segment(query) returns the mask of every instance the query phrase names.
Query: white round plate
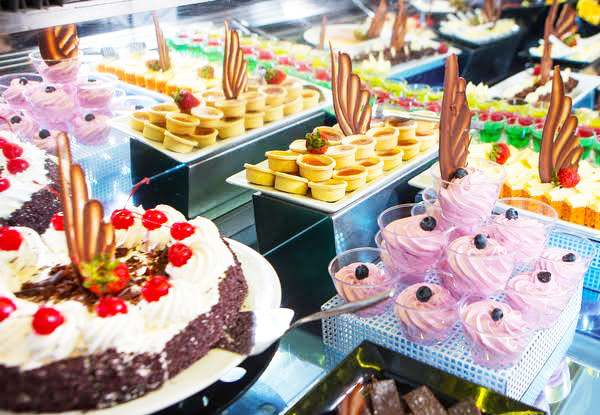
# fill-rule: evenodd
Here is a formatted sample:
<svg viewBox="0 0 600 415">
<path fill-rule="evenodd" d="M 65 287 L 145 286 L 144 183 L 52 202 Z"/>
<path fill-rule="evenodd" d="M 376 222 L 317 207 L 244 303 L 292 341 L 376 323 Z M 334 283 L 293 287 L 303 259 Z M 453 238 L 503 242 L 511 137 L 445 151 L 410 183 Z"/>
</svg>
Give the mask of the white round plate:
<svg viewBox="0 0 600 415">
<path fill-rule="evenodd" d="M 388 44 L 391 37 L 391 31 L 388 24 L 382 30 L 380 37 L 373 39 L 357 42 L 354 37 L 354 31 L 362 27 L 360 24 L 333 24 L 326 26 L 325 48 L 328 49 L 330 40 L 334 50 L 344 52 L 355 53 L 365 52 L 371 50 L 374 45 L 383 43 Z M 320 38 L 320 25 L 312 27 L 304 32 L 304 38 L 306 42 L 314 46 L 318 45 Z"/>
<path fill-rule="evenodd" d="M 208 387 L 241 363 L 247 357 L 220 349 L 211 349 L 208 354 L 188 368 L 163 384 L 160 388 L 141 397 L 106 409 L 85 411 L 72 411 L 60 413 L 62 415 L 144 415 L 158 411 L 176 403 Z M 240 262 L 248 285 L 248 297 L 243 307 L 246 310 L 272 309 L 280 307 L 281 301 L 281 286 L 276 272 L 267 260 L 250 248 L 236 241 L 227 239 L 228 243 Z M 40 415 L 40 413 L 19 413 L 19 415 Z M 0 414 L 7 414 L 14 415 L 15 413 L 0 410 Z"/>
</svg>

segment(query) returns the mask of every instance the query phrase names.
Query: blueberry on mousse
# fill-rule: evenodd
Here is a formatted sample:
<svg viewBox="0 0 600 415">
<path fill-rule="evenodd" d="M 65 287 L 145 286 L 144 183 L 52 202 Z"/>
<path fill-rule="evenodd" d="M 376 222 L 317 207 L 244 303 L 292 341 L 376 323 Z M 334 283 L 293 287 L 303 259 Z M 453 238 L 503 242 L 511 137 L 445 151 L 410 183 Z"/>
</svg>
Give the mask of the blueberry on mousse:
<svg viewBox="0 0 600 415">
<path fill-rule="evenodd" d="M 52 86 L 46 86 L 45 91 L 47 93 L 52 93 L 56 91 L 56 88 Z"/>
<path fill-rule="evenodd" d="M 51 135 L 51 134 L 47 129 L 43 129 L 39 131 L 38 135 L 40 139 L 45 139 Z"/>
<path fill-rule="evenodd" d="M 28 83 L 28 79 L 24 77 L 20 77 L 19 80 L 19 84 L 23 85 L 27 85 Z"/>
<path fill-rule="evenodd" d="M 95 118 L 95 116 L 93 114 L 89 113 L 87 114 L 86 114 L 84 118 L 86 122 L 87 121 L 90 122 L 94 120 Z"/>
<path fill-rule="evenodd" d="M 466 169 L 462 168 L 458 168 L 453 175 L 452 179 L 453 178 L 460 179 L 468 175 L 468 171 Z"/>
<path fill-rule="evenodd" d="M 355 270 L 355 276 L 357 280 L 362 280 L 368 278 L 369 274 L 369 270 L 367 266 L 362 264 L 358 266 L 357 266 Z"/>
<path fill-rule="evenodd" d="M 416 296 L 417 300 L 423 303 L 428 302 L 430 298 L 431 298 L 433 294 L 431 289 L 426 286 L 422 286 L 418 288 L 416 292 Z"/>
<path fill-rule="evenodd" d="M 491 312 L 491 317 L 493 321 L 498 321 L 502 319 L 503 317 L 503 313 L 501 309 L 499 308 L 494 308 Z"/>
<path fill-rule="evenodd" d="M 487 245 L 487 238 L 483 234 L 479 234 L 475 236 L 474 240 L 474 244 L 477 249 L 485 249 L 485 248 Z"/>
<path fill-rule="evenodd" d="M 22 120 L 20 116 L 16 115 L 12 117 L 11 118 L 10 120 L 11 124 L 17 124 L 21 122 Z"/>
<path fill-rule="evenodd" d="M 565 262 L 574 262 L 576 261 L 576 257 L 574 253 L 567 253 L 569 254 L 565 254 L 562 258 L 562 261 Z"/>
<path fill-rule="evenodd" d="M 509 220 L 514 220 L 518 219 L 519 215 L 517 210 L 513 208 L 509 208 L 505 213 L 505 217 Z"/>
<path fill-rule="evenodd" d="M 434 230 L 437 224 L 437 223 L 435 218 L 431 216 L 427 216 L 421 220 L 420 225 L 420 226 L 422 230 L 430 232 Z"/>
<path fill-rule="evenodd" d="M 537 273 L 537 278 L 540 282 L 545 283 L 546 283 L 550 282 L 551 278 L 551 273 L 547 271 L 542 271 Z"/>
</svg>

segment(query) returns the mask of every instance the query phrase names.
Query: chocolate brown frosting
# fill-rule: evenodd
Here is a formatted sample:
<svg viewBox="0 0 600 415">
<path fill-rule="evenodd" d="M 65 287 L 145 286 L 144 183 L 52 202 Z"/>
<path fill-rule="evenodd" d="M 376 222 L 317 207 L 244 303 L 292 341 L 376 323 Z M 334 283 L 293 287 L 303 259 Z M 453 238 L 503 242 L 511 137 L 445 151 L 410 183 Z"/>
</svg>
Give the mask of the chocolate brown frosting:
<svg viewBox="0 0 600 415">
<path fill-rule="evenodd" d="M 381 0 L 377 8 L 374 16 L 367 32 L 367 38 L 371 39 L 379 37 L 383 28 L 385 22 L 386 14 L 388 9 L 387 0 Z"/>
<path fill-rule="evenodd" d="M 40 31 L 38 42 L 41 56 L 46 62 L 49 65 L 57 64 L 60 60 L 77 57 L 78 53 L 79 39 L 77 32 L 77 28 L 75 24 L 69 24 L 62 26 L 56 26 L 47 28 Z"/>
<path fill-rule="evenodd" d="M 225 43 L 222 82 L 223 91 L 227 99 L 237 99 L 240 95 L 246 91 L 248 81 L 247 66 L 247 62 L 240 47 L 238 33 L 234 30 L 230 29 L 227 22 L 225 22 Z"/>
<path fill-rule="evenodd" d="M 542 83 L 546 83 L 550 78 L 550 74 L 552 67 L 552 62 L 551 53 L 552 45 L 549 39 L 550 34 L 552 34 L 554 30 L 554 23 L 556 19 L 558 4 L 557 0 L 554 0 L 545 22 L 544 29 L 544 41 L 543 52 L 540 65 L 540 75 Z"/>
<path fill-rule="evenodd" d="M 391 42 L 391 46 L 398 50 L 404 46 L 404 41 L 406 33 L 407 27 L 407 14 L 405 5 L 403 0 L 398 0 L 397 11 L 393 26 Z"/>
</svg>

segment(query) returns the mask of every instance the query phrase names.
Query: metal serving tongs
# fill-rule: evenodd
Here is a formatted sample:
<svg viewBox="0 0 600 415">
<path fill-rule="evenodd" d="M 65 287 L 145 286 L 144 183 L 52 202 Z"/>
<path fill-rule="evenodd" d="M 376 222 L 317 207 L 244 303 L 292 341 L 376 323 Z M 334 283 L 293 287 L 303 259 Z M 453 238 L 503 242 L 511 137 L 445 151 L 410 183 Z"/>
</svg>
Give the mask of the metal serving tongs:
<svg viewBox="0 0 600 415">
<path fill-rule="evenodd" d="M 397 117 L 419 121 L 423 121 L 435 123 L 440 123 L 440 115 L 425 114 L 417 112 L 411 112 L 400 106 L 388 103 L 376 103 L 374 106 L 374 118 L 382 119 L 388 117 Z M 471 128 L 479 130 L 483 128 L 483 122 L 479 121 L 472 121 Z"/>
<path fill-rule="evenodd" d="M 393 297 L 395 293 L 395 289 L 391 289 L 384 292 L 360 301 L 352 302 L 327 310 L 314 313 L 299 319 L 290 324 L 294 314 L 293 310 L 286 308 L 253 311 L 255 318 L 254 346 L 250 354 L 255 355 L 264 351 L 272 344 L 288 332 L 302 325 L 310 322 L 332 317 L 343 314 L 356 312 L 380 303 Z"/>
</svg>

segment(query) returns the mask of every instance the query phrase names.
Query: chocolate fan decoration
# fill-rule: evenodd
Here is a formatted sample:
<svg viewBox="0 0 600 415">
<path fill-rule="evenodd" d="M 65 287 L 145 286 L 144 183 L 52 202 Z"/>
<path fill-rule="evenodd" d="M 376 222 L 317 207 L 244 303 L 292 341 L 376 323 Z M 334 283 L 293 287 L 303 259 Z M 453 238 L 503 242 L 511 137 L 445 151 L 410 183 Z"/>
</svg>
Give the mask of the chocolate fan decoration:
<svg viewBox="0 0 600 415">
<path fill-rule="evenodd" d="M 487 22 L 496 22 L 500 18 L 501 12 L 501 7 L 496 0 L 484 0 L 484 3 L 482 11 L 485 18 Z"/>
<path fill-rule="evenodd" d="M 573 34 L 577 32 L 576 16 L 576 12 L 570 4 L 566 3 L 564 5 L 560 15 L 554 24 L 552 34 L 554 35 L 563 41 L 568 37 Z"/>
<path fill-rule="evenodd" d="M 571 98 L 565 95 L 563 82 L 559 66 L 555 66 L 553 75 L 551 99 L 542 135 L 542 139 L 539 156 L 539 171 L 541 182 L 546 183 L 552 182 L 554 176 L 563 168 L 577 168 L 583 150 L 575 133 L 578 122 L 577 118 L 571 114 L 572 103 Z"/>
<path fill-rule="evenodd" d="M 53 65 L 59 63 L 58 61 L 76 57 L 78 54 L 79 38 L 77 32 L 77 28 L 75 24 L 69 24 L 62 26 L 56 26 L 47 28 L 40 31 L 38 41 L 41 57 L 45 60 L 47 65 Z"/>
<path fill-rule="evenodd" d="M 552 69 L 552 63 L 551 54 L 552 44 L 549 39 L 551 34 L 563 41 L 568 37 L 576 32 L 577 28 L 575 20 L 576 15 L 575 11 L 569 4 L 565 4 L 557 20 L 558 6 L 558 0 L 554 0 L 549 13 L 546 19 L 544 29 L 544 38 L 543 53 L 540 66 L 541 71 L 540 75 L 543 82 L 547 82 L 550 78 L 550 73 Z"/>
<path fill-rule="evenodd" d="M 155 28 L 159 57 L 159 61 L 162 71 L 166 71 L 170 68 L 171 64 L 168 47 L 164 38 L 164 36 L 157 17 L 156 12 L 152 11 L 152 16 Z"/>
<path fill-rule="evenodd" d="M 366 90 L 361 89 L 361 81 L 358 75 L 352 73 L 352 66 L 349 54 L 338 52 L 338 62 L 336 67 L 335 59 L 333 49 L 330 42 L 330 47 L 332 74 L 332 79 L 331 83 L 334 108 L 339 126 L 345 135 L 363 134 L 370 128 L 370 124 L 372 113 L 372 109 L 369 103 L 370 93 Z"/>
<path fill-rule="evenodd" d="M 240 48 L 238 32 L 230 28 L 226 21 L 225 23 L 225 40 L 224 57 L 222 81 L 222 85 L 223 91 L 227 99 L 237 99 L 239 95 L 246 91 L 248 81 L 247 66 L 247 62 L 244 57 L 243 51 Z"/>
<path fill-rule="evenodd" d="M 398 0 L 397 11 L 393 27 L 391 41 L 391 46 L 398 50 L 404 46 L 404 41 L 406 33 L 407 27 L 407 14 L 405 5 L 403 0 Z"/>
<path fill-rule="evenodd" d="M 61 187 L 60 193 L 64 217 L 64 230 L 70 257 L 74 265 L 81 271 L 81 265 L 87 263 L 100 256 L 113 256 L 115 245 L 115 236 L 113 226 L 109 223 L 103 223 L 103 205 L 97 200 L 89 200 L 84 172 L 79 165 L 72 163 L 70 146 L 68 136 L 64 133 L 60 133 L 57 138 L 59 176 Z"/>
<path fill-rule="evenodd" d="M 470 140 L 469 130 L 471 121 L 471 115 L 466 98 L 466 84 L 463 78 L 458 76 L 458 68 L 457 57 L 453 54 L 447 58 L 445 70 L 444 85 L 444 90 L 439 128 L 440 143 L 439 147 L 439 161 L 442 180 L 448 181 L 452 179 L 457 169 L 466 167 L 466 162 Z"/>
<path fill-rule="evenodd" d="M 371 39 L 379 37 L 383 28 L 385 22 L 386 14 L 388 9 L 387 0 L 381 0 L 377 8 L 374 16 L 367 32 L 367 39 Z"/>
<path fill-rule="evenodd" d="M 322 16 L 320 30 L 320 35 L 318 48 L 320 49 L 324 49 L 326 34 L 327 16 Z"/>
</svg>

